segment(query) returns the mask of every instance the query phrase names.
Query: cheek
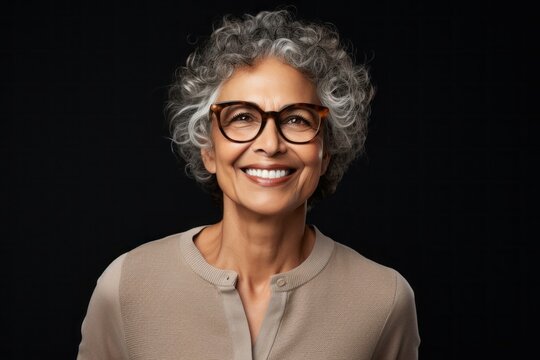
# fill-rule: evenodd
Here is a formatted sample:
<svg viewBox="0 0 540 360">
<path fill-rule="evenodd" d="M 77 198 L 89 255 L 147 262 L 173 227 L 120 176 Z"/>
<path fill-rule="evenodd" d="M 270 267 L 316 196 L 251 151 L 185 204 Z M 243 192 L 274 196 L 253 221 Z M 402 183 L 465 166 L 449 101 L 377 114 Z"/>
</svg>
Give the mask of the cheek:
<svg viewBox="0 0 540 360">
<path fill-rule="evenodd" d="M 234 167 L 245 152 L 247 148 L 247 144 L 241 144 L 229 142 L 230 141 L 227 140 L 215 142 L 215 148 L 216 170 L 217 174 L 230 172 L 236 170 Z"/>
<path fill-rule="evenodd" d="M 309 149 L 305 149 L 307 150 L 304 156 L 306 166 L 310 167 L 316 172 L 321 172 L 324 168 L 324 153 L 322 144 L 322 140 L 321 143 L 316 145 Z"/>
<path fill-rule="evenodd" d="M 304 186 L 308 186 L 310 187 L 317 184 L 320 178 L 323 173 L 325 167 L 322 146 L 317 146 L 317 147 L 310 149 L 299 154 L 300 158 L 303 159 L 304 165 L 304 173 L 302 177 L 303 182 Z"/>
</svg>

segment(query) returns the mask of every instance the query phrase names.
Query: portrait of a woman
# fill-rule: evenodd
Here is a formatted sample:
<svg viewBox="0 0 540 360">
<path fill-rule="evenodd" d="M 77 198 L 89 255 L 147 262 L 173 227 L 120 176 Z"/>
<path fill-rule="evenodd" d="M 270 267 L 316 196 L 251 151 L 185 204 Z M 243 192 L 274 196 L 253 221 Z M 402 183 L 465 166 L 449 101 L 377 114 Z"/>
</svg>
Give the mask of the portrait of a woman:
<svg viewBox="0 0 540 360">
<path fill-rule="evenodd" d="M 220 222 L 206 224 L 144 244 L 121 255 L 108 266 L 97 282 L 83 324 L 78 359 L 273 359 L 348 360 L 417 359 L 420 342 L 413 289 L 398 270 L 375 262 L 324 234 L 306 220 L 307 212 L 325 197 L 332 195 L 352 161 L 363 152 L 374 89 L 366 66 L 355 62 L 332 25 L 296 19 L 287 9 L 237 17 L 225 16 L 206 42 L 191 53 L 170 88 L 167 112 L 173 143 L 185 161 L 188 173 L 209 192 L 223 210 Z M 350 236 L 358 236 L 361 230 L 350 224 Z M 191 207 L 179 199 L 178 206 Z"/>
</svg>

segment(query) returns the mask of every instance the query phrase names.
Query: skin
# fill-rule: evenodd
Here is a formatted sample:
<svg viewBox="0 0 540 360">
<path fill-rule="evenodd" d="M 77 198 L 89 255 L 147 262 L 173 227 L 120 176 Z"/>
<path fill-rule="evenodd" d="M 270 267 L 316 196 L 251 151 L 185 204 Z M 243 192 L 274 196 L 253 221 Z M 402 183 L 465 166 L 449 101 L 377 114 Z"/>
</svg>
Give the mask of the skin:
<svg viewBox="0 0 540 360">
<path fill-rule="evenodd" d="M 271 296 L 269 281 L 271 276 L 294 269 L 310 255 L 315 239 L 315 233 L 306 224 L 307 200 L 316 188 L 320 177 L 326 170 L 330 158 L 324 153 L 322 133 L 308 144 L 290 144 L 280 137 L 273 119 L 269 120 L 262 134 L 252 142 L 240 144 L 229 141 L 220 133 L 217 123 L 213 118 L 211 135 L 213 147 L 201 151 L 206 170 L 217 175 L 218 183 L 223 192 L 223 218 L 220 222 L 207 227 L 200 233 L 195 242 L 206 261 L 217 268 L 235 270 L 238 274 L 237 290 L 242 300 L 249 326 L 253 344 L 258 334 Z M 257 103 L 264 111 L 276 111 L 289 104 L 302 102 L 320 104 L 314 84 L 298 71 L 275 58 L 266 58 L 249 67 L 238 68 L 229 79 L 223 83 L 216 102 L 243 100 Z M 247 175 L 243 169 L 250 167 L 266 168 L 275 167 L 296 169 L 284 179 L 271 181 Z"/>
</svg>

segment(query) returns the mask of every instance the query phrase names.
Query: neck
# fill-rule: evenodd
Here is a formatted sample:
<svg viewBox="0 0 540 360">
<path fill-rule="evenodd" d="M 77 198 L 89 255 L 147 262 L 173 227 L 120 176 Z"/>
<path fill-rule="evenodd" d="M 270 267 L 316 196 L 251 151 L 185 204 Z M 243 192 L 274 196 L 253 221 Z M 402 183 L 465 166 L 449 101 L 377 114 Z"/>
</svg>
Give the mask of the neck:
<svg viewBox="0 0 540 360">
<path fill-rule="evenodd" d="M 313 231 L 306 226 L 306 206 L 304 205 L 284 215 L 266 215 L 254 214 L 242 208 L 225 204 L 223 220 L 209 228 L 205 229 L 206 234 L 198 244 L 198 246 L 206 260 L 215 267 L 234 270 L 239 274 L 239 281 L 253 292 L 266 291 L 270 276 L 291 270 L 304 261 L 310 253 L 313 246 L 315 237 Z"/>
</svg>

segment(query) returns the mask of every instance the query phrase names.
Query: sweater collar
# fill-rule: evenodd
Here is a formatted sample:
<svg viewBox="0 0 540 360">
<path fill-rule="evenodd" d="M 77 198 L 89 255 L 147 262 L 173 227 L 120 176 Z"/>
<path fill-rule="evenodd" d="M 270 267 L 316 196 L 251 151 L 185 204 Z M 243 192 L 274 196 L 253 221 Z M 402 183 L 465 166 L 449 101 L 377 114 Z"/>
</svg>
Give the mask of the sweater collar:
<svg viewBox="0 0 540 360">
<path fill-rule="evenodd" d="M 286 272 L 276 274 L 270 277 L 270 283 L 272 290 L 280 292 L 289 291 L 305 284 L 321 272 L 328 262 L 331 256 L 335 246 L 335 242 L 323 234 L 313 225 L 316 236 L 313 248 L 309 256 L 300 264 L 296 267 Z M 195 245 L 193 239 L 197 234 L 203 230 L 205 226 L 199 226 L 182 233 L 180 237 L 180 245 L 181 251 L 185 260 L 192 270 L 205 280 L 212 284 L 221 288 L 230 289 L 234 288 L 238 279 L 238 275 L 235 271 L 231 270 L 217 268 L 208 263 Z"/>
</svg>

